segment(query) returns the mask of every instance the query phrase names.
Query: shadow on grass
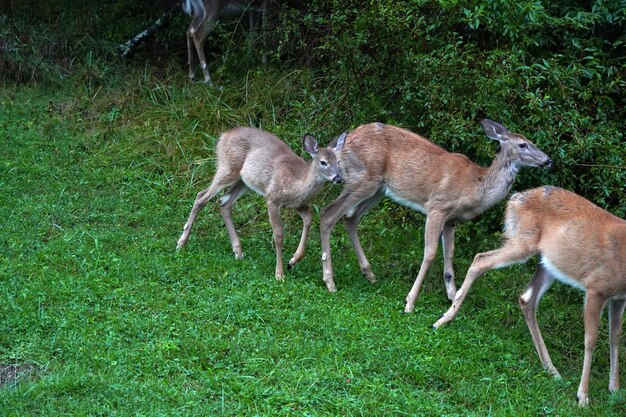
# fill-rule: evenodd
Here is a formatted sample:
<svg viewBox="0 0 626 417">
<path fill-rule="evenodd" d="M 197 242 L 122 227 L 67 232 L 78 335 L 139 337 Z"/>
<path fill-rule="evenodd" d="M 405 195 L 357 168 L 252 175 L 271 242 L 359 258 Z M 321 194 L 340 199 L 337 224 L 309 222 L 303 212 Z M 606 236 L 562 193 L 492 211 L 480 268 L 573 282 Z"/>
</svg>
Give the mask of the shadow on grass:
<svg viewBox="0 0 626 417">
<path fill-rule="evenodd" d="M 36 373 L 37 369 L 36 365 L 25 363 L 27 364 L 0 364 L 0 389 L 5 388 L 11 388 L 16 386 L 18 382 L 24 379 L 28 378 L 32 376 Z"/>
</svg>

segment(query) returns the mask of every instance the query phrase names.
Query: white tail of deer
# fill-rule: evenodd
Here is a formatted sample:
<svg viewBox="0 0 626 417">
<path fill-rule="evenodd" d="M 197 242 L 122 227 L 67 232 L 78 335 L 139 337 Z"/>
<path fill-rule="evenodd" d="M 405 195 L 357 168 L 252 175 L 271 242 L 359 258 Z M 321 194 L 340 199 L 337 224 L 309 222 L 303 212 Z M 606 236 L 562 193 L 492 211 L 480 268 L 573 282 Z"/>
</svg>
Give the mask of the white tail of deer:
<svg viewBox="0 0 626 417">
<path fill-rule="evenodd" d="M 268 0 L 262 0 L 258 1 L 250 0 L 183 0 L 183 10 L 193 18 L 187 32 L 188 61 L 189 69 L 189 77 L 192 81 L 195 77 L 194 64 L 194 49 L 197 54 L 204 77 L 204 81 L 211 86 L 212 82 L 204 52 L 204 45 L 208 36 L 213 30 L 219 18 L 223 16 L 233 16 L 240 15 L 247 11 L 260 11 L 262 25 L 264 25 L 266 17 Z M 254 17 L 250 13 L 250 31 L 254 25 Z"/>
<path fill-rule="evenodd" d="M 551 360 L 536 320 L 536 312 L 540 299 L 556 279 L 585 291 L 584 326 L 585 331 L 583 372 L 578 390 L 579 405 L 586 405 L 588 401 L 588 389 L 592 354 L 596 343 L 600 316 L 605 304 L 609 303 L 610 361 L 610 373 L 609 390 L 613 391 L 619 389 L 618 348 L 626 299 L 626 222 L 573 193 L 559 188 L 547 186 L 514 194 L 508 203 L 505 220 L 505 230 L 506 242 L 500 249 L 476 255 L 463 284 L 457 293 L 452 306 L 433 327 L 439 327 L 453 320 L 474 281 L 489 270 L 523 262 L 538 253 L 542 258 L 526 290 L 519 298 L 520 305 L 542 364 L 554 377 L 560 377 Z"/>
<path fill-rule="evenodd" d="M 229 188 L 220 200 L 221 206 L 220 210 L 231 241 L 233 251 L 237 259 L 243 258 L 241 243 L 235 229 L 231 214 L 233 204 L 250 188 L 265 198 L 267 204 L 276 250 L 276 279 L 282 280 L 284 273 L 282 257 L 283 230 L 280 212 L 283 207 L 294 208 L 302 218 L 304 225 L 299 245 L 287 267 L 292 267 L 304 257 L 306 242 L 311 225 L 312 217 L 308 204 L 327 180 L 337 184 L 343 182 L 338 170 L 336 153 L 342 149 L 346 133 L 339 136 L 330 147 L 319 149 L 317 141 L 309 133 L 303 137 L 304 149 L 314 158 L 310 164 L 291 151 L 290 147 L 271 133 L 254 128 L 238 127 L 223 133 L 216 144 L 217 167 L 215 175 L 209 188 L 198 193 L 190 214 L 177 245 L 178 250 L 187 242 L 194 222 L 200 210 L 222 189 Z"/>
<path fill-rule="evenodd" d="M 500 143 L 500 150 L 489 168 L 483 168 L 473 163 L 464 155 L 448 152 L 422 136 L 397 127 L 376 123 L 360 126 L 348 135 L 345 147 L 339 156 L 345 185 L 341 195 L 323 211 L 320 223 L 324 283 L 331 292 L 336 290 L 333 278 L 330 248 L 330 232 L 338 220 L 345 216 L 345 225 L 358 259 L 361 271 L 372 283 L 376 280 L 362 248 L 357 233 L 357 224 L 365 212 L 386 196 L 397 202 L 426 214 L 425 241 L 423 260 L 416 280 L 406 299 L 405 312 L 413 311 L 416 298 L 427 271 L 437 251 L 438 239 L 442 238 L 444 261 L 444 280 L 448 297 L 452 300 L 456 292 L 452 262 L 454 249 L 454 222 L 471 220 L 506 197 L 521 166 L 550 166 L 553 161 L 521 134 L 512 133 L 503 126 L 485 119 L 481 123 L 487 136 Z"/>
</svg>

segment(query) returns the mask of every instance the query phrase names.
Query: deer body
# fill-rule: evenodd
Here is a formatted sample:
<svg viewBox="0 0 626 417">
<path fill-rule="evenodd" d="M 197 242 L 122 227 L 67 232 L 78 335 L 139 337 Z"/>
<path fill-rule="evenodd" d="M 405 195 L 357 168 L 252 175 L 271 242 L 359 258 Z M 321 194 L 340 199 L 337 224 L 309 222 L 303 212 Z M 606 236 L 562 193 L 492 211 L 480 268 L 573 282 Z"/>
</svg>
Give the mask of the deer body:
<svg viewBox="0 0 626 417">
<path fill-rule="evenodd" d="M 284 275 L 282 256 L 283 231 L 280 212 L 283 207 L 296 209 L 302 218 L 304 224 L 300 243 L 288 266 L 292 267 L 304 257 L 306 241 L 311 225 L 311 214 L 308 203 L 318 193 L 325 181 L 342 182 L 338 170 L 336 153 L 342 148 L 345 134 L 338 138 L 334 149 L 326 148 L 318 149 L 317 141 L 309 134 L 304 137 L 304 146 L 314 159 L 309 164 L 290 150 L 288 145 L 269 132 L 247 127 L 239 127 L 223 133 L 219 139 L 216 147 L 217 165 L 216 172 L 210 187 L 198 194 L 187 222 L 177 244 L 177 250 L 185 245 L 199 211 L 222 189 L 229 188 L 220 201 L 222 215 L 231 241 L 233 252 L 238 259 L 243 258 L 241 243 L 236 232 L 231 213 L 233 204 L 250 188 L 265 198 L 272 227 L 277 254 L 275 277 L 281 281 Z"/>
<path fill-rule="evenodd" d="M 574 193 L 555 187 L 547 186 L 515 194 L 508 202 L 505 221 L 505 244 L 498 250 L 477 254 L 451 307 L 433 327 L 439 327 L 454 319 L 464 299 L 475 280 L 491 269 L 501 268 L 514 263 L 522 263 L 534 255 L 539 254 L 541 258 L 536 271 L 526 290 L 518 299 L 535 346 L 543 366 L 555 377 L 560 376 L 553 364 L 549 355 L 536 320 L 536 310 L 541 298 L 556 279 L 585 291 L 585 308 L 584 317 L 585 341 L 583 370 L 578 390 L 579 405 L 586 405 L 589 399 L 588 389 L 592 354 L 596 343 L 600 316 L 605 305 L 609 303 L 610 349 L 610 374 L 609 389 L 613 391 L 619 389 L 618 348 L 626 299 L 626 222 Z"/>
<path fill-rule="evenodd" d="M 214 29 L 219 18 L 223 16 L 233 16 L 240 15 L 248 10 L 257 8 L 261 14 L 262 24 L 264 24 L 267 10 L 267 0 L 256 1 L 252 0 L 183 0 L 183 10 L 193 18 L 187 32 L 188 61 L 189 69 L 189 77 L 192 81 L 195 77 L 194 64 L 194 50 L 198 57 L 203 74 L 205 83 L 212 85 L 212 81 L 210 75 L 204 51 L 204 45 L 208 36 Z M 250 17 L 250 31 L 254 25 L 252 14 Z"/>
<path fill-rule="evenodd" d="M 411 312 L 426 273 L 436 254 L 439 238 L 442 238 L 444 258 L 444 280 L 448 297 L 452 300 L 456 292 L 452 262 L 454 247 L 454 226 L 456 222 L 471 220 L 503 199 L 509 191 L 520 167 L 524 165 L 535 166 L 550 166 L 551 160 L 523 136 L 510 132 L 500 124 L 485 120 L 482 125 L 489 138 L 500 141 L 501 149 L 489 168 L 479 167 L 463 155 L 448 152 L 422 136 L 401 128 L 376 123 L 360 126 L 348 135 L 345 147 L 339 155 L 345 186 L 340 196 L 323 211 L 320 223 L 324 282 L 330 291 L 335 291 L 330 252 L 330 232 L 338 220 L 345 216 L 345 225 L 356 253 L 362 273 L 373 283 L 375 277 L 361 246 L 357 231 L 358 222 L 364 213 L 386 196 L 397 202 L 426 214 L 424 257 L 416 280 L 407 297 L 405 311 Z"/>
</svg>

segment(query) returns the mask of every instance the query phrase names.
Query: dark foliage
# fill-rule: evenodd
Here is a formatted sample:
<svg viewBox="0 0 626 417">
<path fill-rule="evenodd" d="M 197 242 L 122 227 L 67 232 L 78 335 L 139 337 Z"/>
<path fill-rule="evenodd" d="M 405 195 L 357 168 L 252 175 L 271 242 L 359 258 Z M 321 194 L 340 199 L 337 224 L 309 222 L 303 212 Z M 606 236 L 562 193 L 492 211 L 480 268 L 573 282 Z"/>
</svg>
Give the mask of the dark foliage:
<svg viewBox="0 0 626 417">
<path fill-rule="evenodd" d="M 448 149 L 465 153 L 477 162 L 488 163 L 494 151 L 479 134 L 478 119 L 484 117 L 497 120 L 531 138 L 556 161 L 556 167 L 550 176 L 527 171 L 516 186 L 522 188 L 548 182 L 569 188 L 612 210 L 622 217 L 626 214 L 624 187 L 626 180 L 626 147 L 624 141 L 624 92 L 626 72 L 626 2 L 600 0 L 591 2 L 530 0 L 511 2 L 504 0 L 456 1 L 336 1 L 314 1 L 305 9 L 286 15 L 282 27 L 289 42 L 281 44 L 281 56 L 318 68 L 323 75 L 329 95 L 342 94 L 344 106 L 338 112 L 339 121 L 351 125 L 375 120 L 400 124 L 427 135 Z"/>
</svg>

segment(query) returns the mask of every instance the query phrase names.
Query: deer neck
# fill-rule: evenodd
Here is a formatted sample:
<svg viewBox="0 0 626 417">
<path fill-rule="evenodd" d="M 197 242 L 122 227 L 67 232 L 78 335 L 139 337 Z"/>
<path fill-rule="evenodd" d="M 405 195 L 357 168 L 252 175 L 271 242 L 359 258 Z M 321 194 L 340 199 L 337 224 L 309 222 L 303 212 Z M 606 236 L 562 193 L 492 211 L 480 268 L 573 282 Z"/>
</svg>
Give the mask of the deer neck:
<svg viewBox="0 0 626 417">
<path fill-rule="evenodd" d="M 518 165 L 512 158 L 507 149 L 502 148 L 495 157 L 490 167 L 484 171 L 482 180 L 479 187 L 478 193 L 481 197 L 480 212 L 485 211 L 505 198 L 511 189 L 519 169 Z"/>
<path fill-rule="evenodd" d="M 326 180 L 319 172 L 316 168 L 314 161 L 310 163 L 304 163 L 296 168 L 297 173 L 293 178 L 293 186 L 294 184 L 295 195 L 300 196 L 299 200 L 304 203 L 314 197 L 320 190 Z"/>
</svg>

